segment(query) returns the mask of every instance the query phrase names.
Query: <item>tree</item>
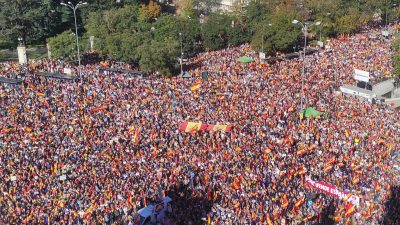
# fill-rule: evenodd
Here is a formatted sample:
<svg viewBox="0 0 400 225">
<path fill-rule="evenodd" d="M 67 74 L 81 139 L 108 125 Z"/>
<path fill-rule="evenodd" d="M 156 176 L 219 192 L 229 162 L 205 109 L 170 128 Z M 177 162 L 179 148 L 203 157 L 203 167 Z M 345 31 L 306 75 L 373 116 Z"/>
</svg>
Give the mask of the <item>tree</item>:
<svg viewBox="0 0 400 225">
<path fill-rule="evenodd" d="M 177 69 L 178 61 L 177 59 L 179 55 L 179 40 L 168 38 L 162 41 L 158 41 L 154 40 L 148 41 L 142 45 L 137 49 L 137 58 L 139 58 L 139 64 L 141 69 L 145 72 L 159 72 L 164 75 L 169 75 L 173 73 Z"/>
<path fill-rule="evenodd" d="M 138 22 L 138 6 L 126 6 L 126 7 L 99 12 L 91 12 L 88 17 L 85 27 L 87 31 L 86 34 L 87 37 L 91 36 L 95 36 L 94 47 L 101 55 L 111 54 L 111 57 L 123 60 L 133 59 L 135 57 L 127 57 L 124 52 L 124 57 L 120 54 L 126 50 L 121 46 L 130 46 L 130 44 L 125 44 L 127 40 L 132 40 L 134 44 L 137 40 L 129 36 L 135 36 L 136 34 L 135 30 Z"/>
<path fill-rule="evenodd" d="M 197 43 L 201 40 L 201 33 L 200 24 L 197 19 L 191 19 L 186 17 L 180 16 L 165 15 L 159 18 L 157 22 L 153 24 L 155 28 L 152 33 L 154 34 L 154 39 L 161 41 L 167 38 L 171 38 L 179 40 L 179 33 L 181 33 L 184 57 L 192 57 L 202 49 Z"/>
<path fill-rule="evenodd" d="M 400 77 L 400 35 L 396 35 L 394 39 L 391 42 L 391 46 L 393 50 L 392 57 L 393 62 L 394 66 L 393 74 L 397 77 Z"/>
<path fill-rule="evenodd" d="M 228 43 L 228 39 L 227 30 L 231 25 L 233 18 L 227 15 L 219 14 L 215 13 L 210 15 L 207 19 L 207 20 L 203 26 L 203 30 L 202 34 L 203 42 L 205 48 L 210 50 L 214 50 L 219 49 L 226 47 Z"/>
<path fill-rule="evenodd" d="M 54 37 L 48 39 L 48 43 L 49 43 L 51 49 L 52 55 L 55 58 L 67 58 L 72 59 L 75 57 L 76 51 L 76 42 L 75 34 L 70 30 L 62 33 Z"/>
<path fill-rule="evenodd" d="M 139 17 L 142 21 L 146 21 L 148 22 L 154 19 L 159 17 L 161 13 L 161 8 L 159 4 L 151 0 L 148 5 L 142 4 L 139 9 Z"/>
<path fill-rule="evenodd" d="M 299 40 L 302 35 L 300 25 L 292 24 L 292 20 L 300 17 L 295 11 L 291 10 L 284 10 L 279 10 L 272 14 L 268 15 L 265 19 L 260 22 L 254 35 L 252 41 L 252 46 L 256 49 L 261 49 L 261 43 L 264 36 L 264 50 L 268 51 L 287 50 L 292 46 Z"/>
<path fill-rule="evenodd" d="M 42 1 L 20 0 L 15 0 L 11 1 L 7 0 L 0 0 L 0 29 L 1 35 L 4 35 L 9 41 L 15 42 L 20 36 L 24 42 L 30 43 L 30 42 L 42 39 L 50 33 L 51 28 L 52 20 L 47 20 L 46 15 L 52 16 L 49 12 L 47 7 Z"/>
<path fill-rule="evenodd" d="M 179 14 L 186 17 L 194 17 L 195 15 L 195 13 L 194 8 L 195 4 L 194 0 L 179 0 L 179 5 L 180 11 L 179 9 Z"/>
</svg>

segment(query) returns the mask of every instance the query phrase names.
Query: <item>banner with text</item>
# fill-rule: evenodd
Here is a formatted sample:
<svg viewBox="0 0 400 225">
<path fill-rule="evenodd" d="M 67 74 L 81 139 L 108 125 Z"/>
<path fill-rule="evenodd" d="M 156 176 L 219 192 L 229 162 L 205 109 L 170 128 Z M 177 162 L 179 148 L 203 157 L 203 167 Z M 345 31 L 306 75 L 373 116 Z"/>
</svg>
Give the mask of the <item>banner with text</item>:
<svg viewBox="0 0 400 225">
<path fill-rule="evenodd" d="M 338 187 L 334 186 L 334 185 L 319 181 L 314 181 L 309 178 L 306 178 L 306 183 L 318 190 L 342 200 L 350 202 L 354 205 L 359 206 L 360 201 L 360 197 L 350 194 L 349 193 L 339 189 Z"/>
</svg>

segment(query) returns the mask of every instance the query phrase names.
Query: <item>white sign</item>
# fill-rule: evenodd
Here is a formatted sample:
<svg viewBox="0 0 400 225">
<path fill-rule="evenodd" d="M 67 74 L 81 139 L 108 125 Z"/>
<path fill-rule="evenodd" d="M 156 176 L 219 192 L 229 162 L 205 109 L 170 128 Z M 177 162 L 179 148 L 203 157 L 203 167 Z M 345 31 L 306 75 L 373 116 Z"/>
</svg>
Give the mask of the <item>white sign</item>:
<svg viewBox="0 0 400 225">
<path fill-rule="evenodd" d="M 356 69 L 354 69 L 355 75 L 354 74 L 354 79 L 361 81 L 368 82 L 369 82 L 370 77 L 369 76 L 369 72 L 364 71 Z"/>
<path fill-rule="evenodd" d="M 66 74 L 71 75 L 72 71 L 71 72 L 71 68 L 64 68 L 63 72 Z"/>
<path fill-rule="evenodd" d="M 16 181 L 17 177 L 15 176 L 10 176 L 10 180 L 12 181 Z"/>
<path fill-rule="evenodd" d="M 265 53 L 261 52 L 259 52 L 259 58 L 263 60 L 266 58 L 266 57 Z"/>
</svg>

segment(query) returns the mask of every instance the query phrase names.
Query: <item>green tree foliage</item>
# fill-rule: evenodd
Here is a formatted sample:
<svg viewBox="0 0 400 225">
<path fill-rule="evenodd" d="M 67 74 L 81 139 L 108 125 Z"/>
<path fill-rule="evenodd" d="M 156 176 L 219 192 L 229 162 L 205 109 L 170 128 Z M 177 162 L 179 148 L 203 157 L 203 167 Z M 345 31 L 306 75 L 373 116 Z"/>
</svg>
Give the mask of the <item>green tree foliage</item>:
<svg viewBox="0 0 400 225">
<path fill-rule="evenodd" d="M 391 46 L 393 50 L 392 58 L 394 65 L 394 72 L 393 70 L 394 75 L 400 78 L 400 35 L 396 35 L 394 39 L 392 40 L 391 45 Z"/>
<path fill-rule="evenodd" d="M 179 40 L 179 33 L 181 33 L 182 42 L 183 47 L 184 57 L 192 57 L 196 53 L 197 53 L 201 50 L 201 46 L 197 44 L 201 39 L 201 33 L 200 24 L 198 20 L 189 18 L 183 16 L 179 16 L 165 15 L 158 20 L 154 25 L 154 29 L 152 33 L 154 34 L 154 38 L 159 41 L 163 40 L 166 38 L 171 38 Z"/>
<path fill-rule="evenodd" d="M 218 14 L 211 14 L 207 19 L 207 20 L 203 26 L 203 33 L 202 31 L 203 38 L 203 44 L 205 48 L 210 50 L 214 50 L 226 47 L 227 45 L 227 34 L 226 29 L 231 26 L 231 20 L 232 18 L 226 15 Z"/>
<path fill-rule="evenodd" d="M 291 23 L 293 19 L 299 18 L 299 16 L 294 10 L 283 9 L 266 16 L 265 19 L 260 22 L 253 37 L 252 42 L 252 46 L 256 49 L 261 49 L 262 40 L 264 37 L 264 51 L 268 52 L 272 50 L 285 50 L 289 48 L 295 44 L 299 40 L 302 35 L 300 25 L 296 25 Z"/>
<path fill-rule="evenodd" d="M 137 43 L 141 38 L 136 34 L 135 29 L 138 19 L 138 6 L 126 6 L 126 7 L 115 9 L 111 9 L 107 11 L 91 12 L 88 17 L 87 22 L 85 27 L 87 31 L 86 34 L 87 37 L 94 36 L 94 47 L 100 54 L 109 56 L 116 59 L 129 61 L 133 58 L 121 53 L 126 51 L 125 47 L 132 46 L 129 50 L 132 51 L 132 55 L 134 55 L 134 48 L 140 45 L 142 43 Z M 132 43 L 126 43 L 132 40 Z"/>
<path fill-rule="evenodd" d="M 74 32 L 70 30 L 62 33 L 56 36 L 48 39 L 48 42 L 50 46 L 52 54 L 53 57 L 58 58 L 65 58 L 74 59 L 76 54 L 76 40 Z"/>
<path fill-rule="evenodd" d="M 6 37 L 8 41 L 16 42 L 19 37 L 23 38 L 24 42 L 28 43 L 42 39 L 51 34 L 53 29 L 55 28 L 54 24 L 57 20 L 56 15 L 51 12 L 51 7 L 47 1 L 15 0 L 11 1 L 7 0 L 0 0 L 0 34 Z"/>
<path fill-rule="evenodd" d="M 206 49 L 213 50 L 223 48 L 229 45 L 236 45 L 241 44 L 249 40 L 249 36 L 247 28 L 244 24 L 241 24 L 235 17 L 228 15 L 216 13 L 209 15 L 207 20 L 203 26 L 202 34 L 203 44 Z"/>
<path fill-rule="evenodd" d="M 137 49 L 137 58 L 139 58 L 139 64 L 142 70 L 146 72 L 154 72 L 152 71 L 158 72 L 161 74 L 168 75 L 172 74 L 177 68 L 178 64 L 179 48 L 179 41 L 171 38 L 167 38 L 161 41 L 154 40 L 146 42 Z"/>
<path fill-rule="evenodd" d="M 179 11 L 181 16 L 192 17 L 196 16 L 195 15 L 195 10 L 194 8 L 195 4 L 194 0 L 179 0 L 180 11 Z"/>
</svg>

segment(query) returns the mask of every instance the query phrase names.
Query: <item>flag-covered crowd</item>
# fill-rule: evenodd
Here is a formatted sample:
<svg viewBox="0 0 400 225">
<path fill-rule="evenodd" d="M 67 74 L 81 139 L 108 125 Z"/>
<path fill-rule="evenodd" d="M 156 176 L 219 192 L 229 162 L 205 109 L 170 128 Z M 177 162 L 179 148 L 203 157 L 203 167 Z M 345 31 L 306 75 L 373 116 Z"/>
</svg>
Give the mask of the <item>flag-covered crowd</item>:
<svg viewBox="0 0 400 225">
<path fill-rule="evenodd" d="M 0 224 L 135 224 L 133 216 L 138 210 L 155 201 L 164 194 L 173 197 L 173 213 L 159 223 L 173 224 L 295 224 L 320 222 L 329 219 L 344 224 L 377 224 L 382 222 L 388 208 L 397 209 L 400 205 L 385 203 L 396 194 L 389 191 L 399 183 L 399 177 L 394 168 L 400 144 L 400 113 L 385 105 L 366 102 L 337 92 L 338 86 L 355 82 L 352 76 L 355 68 L 370 71 L 374 79 L 391 76 L 392 67 L 390 44 L 383 38 L 370 39 L 370 35 L 381 31 L 371 29 L 366 32 L 330 40 L 328 47 L 306 57 L 306 72 L 304 78 L 304 107 L 313 107 L 324 115 L 306 118 L 300 116 L 302 59 L 285 60 L 268 63 L 260 62 L 256 53 L 248 45 L 200 54 L 190 61 L 197 66 L 189 72 L 198 77 L 204 70 L 210 73 L 209 80 L 173 78 L 136 78 L 121 74 L 99 73 L 95 64 L 82 67 L 83 83 L 71 81 L 33 77 L 34 72 L 56 70 L 61 65 L 52 61 L 42 61 L 31 63 L 24 69 L 26 73 L 20 86 L 1 84 L 0 90 Z M 196 214 L 184 211 L 185 203 L 178 199 L 183 197 L 201 199 Z M 22 70 L 20 66 L 4 63 L 0 74 L 7 77 Z M 245 54 L 256 60 L 246 65 L 235 60 Z M 393 215 L 385 224 L 399 224 L 399 215 Z M 329 193 L 335 188 L 346 194 L 339 198 Z M 328 185 L 333 189 L 323 191 L 320 183 Z M 201 205 L 202 201 L 211 204 L 209 211 Z"/>
</svg>

